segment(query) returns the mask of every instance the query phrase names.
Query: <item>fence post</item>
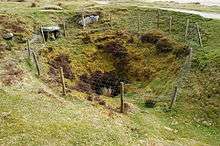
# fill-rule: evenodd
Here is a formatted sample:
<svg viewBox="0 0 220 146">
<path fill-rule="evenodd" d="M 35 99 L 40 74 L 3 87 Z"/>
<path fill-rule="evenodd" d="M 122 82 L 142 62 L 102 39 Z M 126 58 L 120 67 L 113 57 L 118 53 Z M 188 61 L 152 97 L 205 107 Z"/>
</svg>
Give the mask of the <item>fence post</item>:
<svg viewBox="0 0 220 146">
<path fill-rule="evenodd" d="M 169 108 L 170 109 L 171 109 L 173 105 L 176 100 L 178 88 L 176 85 L 174 89 L 174 94 L 173 94 Z"/>
<path fill-rule="evenodd" d="M 110 12 L 109 14 L 109 22 L 111 26 L 112 17 Z"/>
<path fill-rule="evenodd" d="M 63 23 L 64 35 L 65 38 L 66 36 L 66 24 L 64 19 Z"/>
<path fill-rule="evenodd" d="M 42 27 L 40 29 L 43 40 L 44 45 L 46 42 L 44 34 Z"/>
<path fill-rule="evenodd" d="M 189 27 L 190 20 L 188 19 L 187 19 L 185 32 L 185 40 L 187 40 Z"/>
<path fill-rule="evenodd" d="M 159 29 L 160 25 L 160 10 L 158 8 L 157 13 L 157 29 Z"/>
<path fill-rule="evenodd" d="M 32 51 L 32 53 L 35 64 L 37 71 L 39 77 L 40 75 L 40 71 L 38 61 L 36 55 L 34 51 Z"/>
<path fill-rule="evenodd" d="M 63 68 L 61 66 L 60 68 L 60 75 L 62 86 L 62 94 L 65 95 L 66 95 L 66 91 L 65 88 L 66 90 L 64 77 L 63 71 Z"/>
<path fill-rule="evenodd" d="M 172 27 L 172 21 L 173 19 L 171 15 L 169 18 L 169 32 L 171 35 Z"/>
<path fill-rule="evenodd" d="M 124 113 L 124 83 L 122 82 L 120 82 L 121 86 L 121 103 L 120 112 L 123 113 Z"/>
<path fill-rule="evenodd" d="M 27 46 L 28 54 L 28 58 L 32 57 L 31 56 L 31 55 L 30 42 L 28 38 L 27 41 Z"/>
<path fill-rule="evenodd" d="M 86 26 L 85 23 L 84 13 L 82 11 L 82 18 L 83 28 L 84 30 Z"/>
<path fill-rule="evenodd" d="M 203 47 L 202 37 L 201 34 L 200 29 L 198 23 L 196 23 L 196 26 L 199 40 L 200 46 Z"/>
</svg>

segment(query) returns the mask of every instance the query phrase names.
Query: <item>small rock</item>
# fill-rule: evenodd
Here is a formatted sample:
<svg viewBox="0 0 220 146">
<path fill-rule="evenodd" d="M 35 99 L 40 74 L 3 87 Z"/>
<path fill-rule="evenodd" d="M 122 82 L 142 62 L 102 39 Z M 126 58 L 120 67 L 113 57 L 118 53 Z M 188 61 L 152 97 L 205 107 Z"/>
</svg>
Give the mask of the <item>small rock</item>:
<svg viewBox="0 0 220 146">
<path fill-rule="evenodd" d="M 58 26 L 50 26 L 48 27 L 42 27 L 42 30 L 45 32 L 51 32 L 56 31 L 60 31 L 60 27 Z"/>
<path fill-rule="evenodd" d="M 83 23 L 85 23 L 84 25 L 87 25 L 95 22 L 99 21 L 99 16 L 97 15 L 98 16 L 92 15 L 91 16 L 85 17 L 84 20 L 84 22 L 83 21 L 83 20 L 81 20 L 78 22 L 82 27 L 83 25 Z"/>
<path fill-rule="evenodd" d="M 14 34 L 10 32 L 10 33 L 3 34 L 2 38 L 3 36 L 3 39 L 7 40 L 11 40 L 14 36 Z"/>
</svg>

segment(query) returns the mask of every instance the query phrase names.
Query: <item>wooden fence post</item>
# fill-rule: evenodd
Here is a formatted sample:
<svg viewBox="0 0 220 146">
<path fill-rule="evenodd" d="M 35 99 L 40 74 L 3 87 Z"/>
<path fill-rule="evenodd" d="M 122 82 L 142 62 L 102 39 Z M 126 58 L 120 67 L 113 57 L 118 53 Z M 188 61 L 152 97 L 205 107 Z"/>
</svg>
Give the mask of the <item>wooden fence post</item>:
<svg viewBox="0 0 220 146">
<path fill-rule="evenodd" d="M 109 20 L 111 23 L 112 18 L 111 13 L 109 13 Z"/>
<path fill-rule="evenodd" d="M 188 19 L 187 19 L 185 32 L 185 40 L 187 40 L 189 27 L 190 20 Z"/>
<path fill-rule="evenodd" d="M 63 25 L 64 33 L 64 37 L 66 37 L 66 25 L 65 21 L 63 21 Z"/>
<path fill-rule="evenodd" d="M 160 10 L 158 8 L 157 13 L 157 29 L 159 29 L 160 25 Z"/>
<path fill-rule="evenodd" d="M 36 55 L 34 51 L 32 51 L 32 53 L 35 64 L 37 71 L 39 77 L 40 75 L 40 71 L 38 61 Z"/>
<path fill-rule="evenodd" d="M 196 25 L 199 41 L 201 47 L 203 47 L 202 36 L 201 35 L 200 28 L 197 22 Z"/>
<path fill-rule="evenodd" d="M 28 38 L 27 40 L 27 44 L 28 56 L 29 60 L 31 56 L 31 55 L 30 42 Z"/>
<path fill-rule="evenodd" d="M 169 18 L 169 32 L 171 35 L 172 27 L 172 21 L 173 19 L 171 15 Z"/>
<path fill-rule="evenodd" d="M 41 33 L 43 40 L 44 45 L 46 42 L 44 34 L 42 27 L 40 29 L 41 31 Z"/>
<path fill-rule="evenodd" d="M 63 71 L 63 68 L 61 66 L 60 68 L 60 75 L 62 86 L 62 94 L 65 95 L 66 95 L 66 91 L 65 88 L 66 90 L 64 77 Z"/>
<path fill-rule="evenodd" d="M 111 13 L 109 13 L 109 22 L 111 25 L 112 18 Z"/>
<path fill-rule="evenodd" d="M 171 100 L 171 105 L 170 103 L 169 109 L 171 109 L 176 100 L 178 88 L 179 87 L 175 86 L 174 91 L 174 93 Z"/>
<path fill-rule="evenodd" d="M 122 82 L 120 82 L 121 86 L 121 103 L 120 112 L 123 113 L 124 113 L 124 83 Z"/>
<path fill-rule="evenodd" d="M 83 28 L 84 30 L 86 26 L 85 22 L 84 13 L 82 11 L 82 18 Z"/>
</svg>

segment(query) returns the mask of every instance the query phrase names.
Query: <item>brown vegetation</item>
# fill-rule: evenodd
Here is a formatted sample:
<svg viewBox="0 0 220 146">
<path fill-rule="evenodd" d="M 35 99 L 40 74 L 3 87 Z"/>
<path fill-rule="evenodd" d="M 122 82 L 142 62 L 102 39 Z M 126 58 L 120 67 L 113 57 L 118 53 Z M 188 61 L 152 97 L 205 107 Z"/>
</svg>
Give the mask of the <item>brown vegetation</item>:
<svg viewBox="0 0 220 146">
<path fill-rule="evenodd" d="M 72 62 L 70 60 L 68 56 L 69 55 L 61 54 L 60 55 L 54 58 L 55 59 L 48 62 L 51 65 L 49 73 L 54 77 L 55 76 L 59 76 L 58 74 L 59 72 L 58 70 L 61 66 L 63 69 L 65 79 L 66 78 L 72 80 L 74 77 L 73 71 L 72 71 L 70 63 Z"/>
</svg>

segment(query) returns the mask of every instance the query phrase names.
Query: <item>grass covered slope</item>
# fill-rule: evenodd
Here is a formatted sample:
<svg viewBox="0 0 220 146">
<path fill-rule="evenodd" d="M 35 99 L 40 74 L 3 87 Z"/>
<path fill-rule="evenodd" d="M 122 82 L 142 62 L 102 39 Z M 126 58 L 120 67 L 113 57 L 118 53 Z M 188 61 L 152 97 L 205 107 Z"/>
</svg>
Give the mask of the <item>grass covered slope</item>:
<svg viewBox="0 0 220 146">
<path fill-rule="evenodd" d="M 39 7 L 30 7 L 32 3 L 0 3 L 1 20 L 0 35 L 7 30 L 17 34 L 13 43 L 12 51 L 7 50 L 6 44 L 1 37 L 0 49 L 0 144 L 7 145 L 128 145 L 219 145 L 220 141 L 219 120 L 219 77 L 220 44 L 218 40 L 220 34 L 219 21 L 206 19 L 194 15 L 165 11 L 161 11 L 160 31 L 156 30 L 156 24 L 157 10 L 130 6 L 126 7 L 115 5 L 99 6 L 92 3 L 72 2 L 62 2 L 63 11 L 44 11 Z M 121 114 L 117 112 L 120 102 L 119 96 L 111 97 L 100 95 L 98 100 L 92 91 L 84 90 L 90 87 L 86 84 L 81 84 L 81 79 L 95 81 L 92 75 L 97 72 L 106 73 L 115 73 L 120 76 L 126 76 L 127 81 L 125 99 L 129 106 L 128 114 Z M 41 76 L 37 78 L 33 60 L 28 59 L 25 41 L 26 38 L 32 39 L 31 33 L 37 33 L 41 25 L 49 25 L 61 23 L 64 18 L 67 24 L 67 37 L 47 42 L 45 46 L 38 43 L 31 44 L 38 57 L 41 69 Z M 167 112 L 174 86 L 179 79 L 186 56 L 177 55 L 179 50 L 184 43 L 185 24 L 187 17 L 191 20 L 189 40 L 185 43 L 193 47 L 193 58 L 190 72 L 184 78 L 179 90 L 176 104 L 171 111 Z M 87 13 L 99 13 L 101 17 L 100 22 L 90 25 L 84 30 L 74 23 L 80 13 L 82 4 L 86 5 Z M 157 31 L 163 36 L 159 43 L 151 43 L 139 40 L 140 36 Z M 59 75 L 56 69 L 60 66 L 65 67 L 65 79 L 68 92 L 66 96 L 61 96 L 61 89 Z M 203 35 L 204 47 L 200 49 L 194 27 L 194 21 L 199 23 Z M 155 108 L 146 108 L 145 99 L 152 99 L 158 102 Z M 174 16 L 172 34 L 168 35 L 168 16 Z M 171 51 L 161 53 L 158 46 L 163 45 L 171 44 Z M 138 14 L 140 14 L 141 26 L 138 33 Z M 108 22 L 111 14 L 111 28 Z M 94 101 L 90 100 L 94 95 Z M 39 3 L 41 7 L 45 4 Z"/>
<path fill-rule="evenodd" d="M 28 95 L 13 96 L 11 95 L 1 93 L 1 111 L 5 111 L 1 113 L 1 139 L 0 143 L 6 145 L 19 145 L 23 144 L 36 145 L 49 145 L 53 144 L 58 145 L 76 144 L 85 145 L 102 145 L 106 143 L 117 145 L 127 145 L 128 143 L 132 143 L 132 137 L 128 134 L 131 133 L 131 130 L 125 126 L 128 126 L 128 120 L 125 118 L 117 116 L 117 115 L 113 118 L 108 116 L 108 111 L 100 110 L 90 104 L 86 102 L 75 100 L 69 102 L 61 103 L 50 97 L 46 97 L 45 95 L 34 95 L 31 93 Z M 30 94 L 33 96 L 30 99 Z"/>
</svg>

